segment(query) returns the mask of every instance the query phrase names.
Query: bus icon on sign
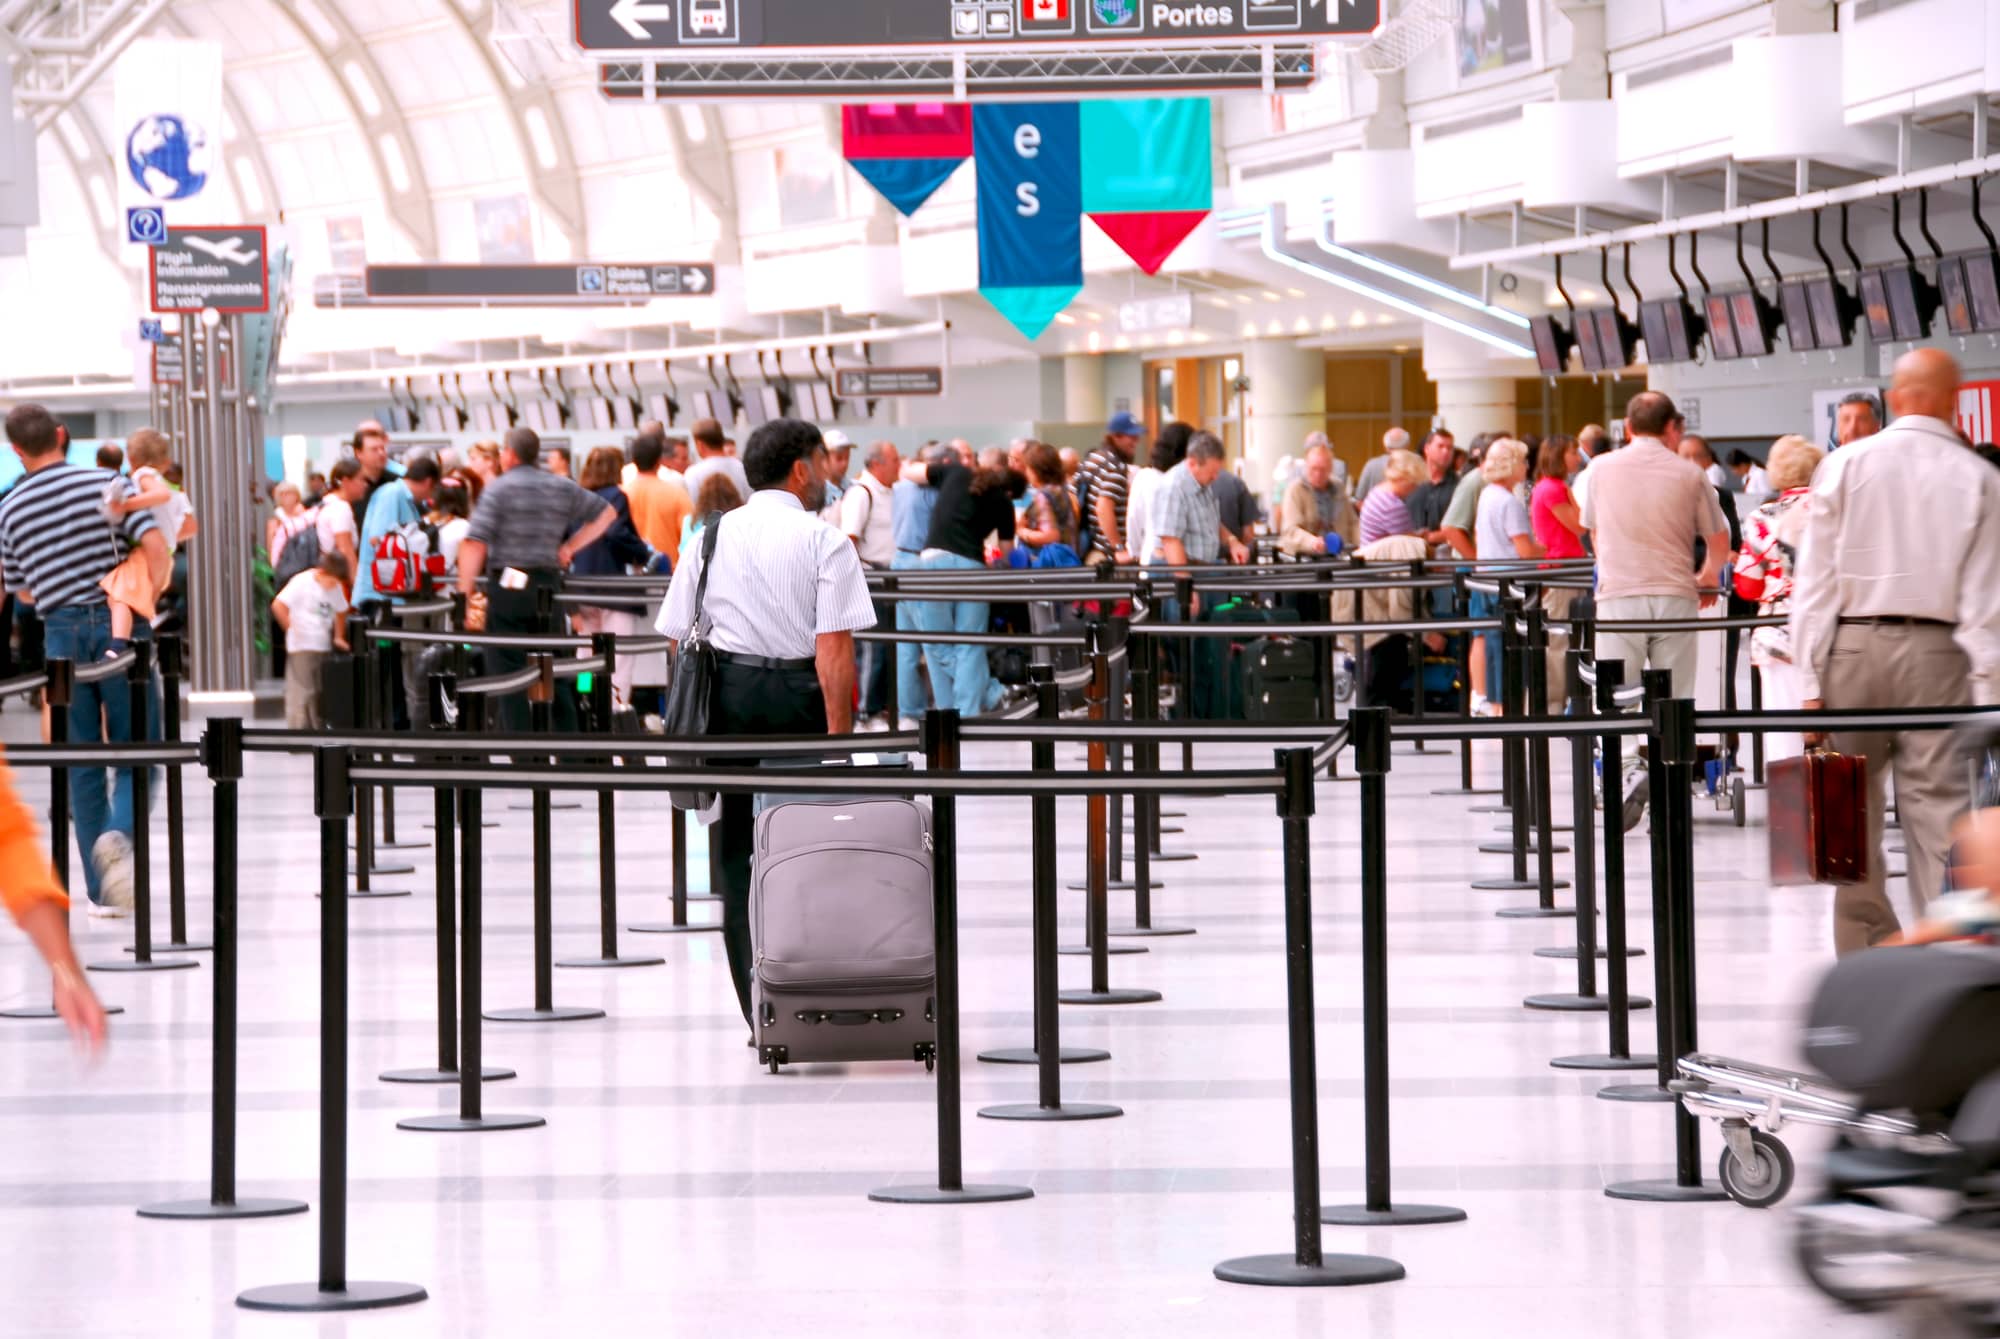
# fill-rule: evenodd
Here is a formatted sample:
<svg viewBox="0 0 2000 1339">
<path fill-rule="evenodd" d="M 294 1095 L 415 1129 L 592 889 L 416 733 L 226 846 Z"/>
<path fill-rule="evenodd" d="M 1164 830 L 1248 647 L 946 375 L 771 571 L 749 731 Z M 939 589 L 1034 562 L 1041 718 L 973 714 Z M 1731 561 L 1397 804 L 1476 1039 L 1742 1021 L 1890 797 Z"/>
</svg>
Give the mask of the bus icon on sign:
<svg viewBox="0 0 2000 1339">
<path fill-rule="evenodd" d="M 694 32 L 712 35 L 722 35 L 728 30 L 728 16 L 724 0 L 689 0 L 690 24 Z"/>
</svg>

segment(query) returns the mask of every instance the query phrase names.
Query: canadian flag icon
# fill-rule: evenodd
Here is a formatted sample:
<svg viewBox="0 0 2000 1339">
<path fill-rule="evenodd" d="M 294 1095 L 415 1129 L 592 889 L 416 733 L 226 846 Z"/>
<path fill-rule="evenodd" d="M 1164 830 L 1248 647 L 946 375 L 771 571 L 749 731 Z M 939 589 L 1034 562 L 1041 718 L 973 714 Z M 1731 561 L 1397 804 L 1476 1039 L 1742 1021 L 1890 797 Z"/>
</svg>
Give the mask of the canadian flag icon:
<svg viewBox="0 0 2000 1339">
<path fill-rule="evenodd" d="M 1069 17 L 1069 0 L 1023 0 L 1023 22 L 1029 23 L 1040 22 L 1058 22 L 1067 21 Z"/>
</svg>

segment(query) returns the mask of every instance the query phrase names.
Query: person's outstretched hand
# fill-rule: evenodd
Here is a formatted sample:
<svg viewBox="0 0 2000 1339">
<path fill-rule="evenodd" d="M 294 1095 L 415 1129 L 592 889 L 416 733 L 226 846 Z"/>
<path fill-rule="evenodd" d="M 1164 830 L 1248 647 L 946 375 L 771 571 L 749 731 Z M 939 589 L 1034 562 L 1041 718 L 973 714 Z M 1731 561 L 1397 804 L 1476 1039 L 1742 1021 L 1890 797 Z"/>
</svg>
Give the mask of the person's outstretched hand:
<svg viewBox="0 0 2000 1339">
<path fill-rule="evenodd" d="M 93 1057 L 102 1052 L 107 1040 L 107 1017 L 104 1008 L 83 976 L 75 967 L 65 964 L 53 969 L 54 1008 L 66 1025 L 80 1050 Z"/>
</svg>

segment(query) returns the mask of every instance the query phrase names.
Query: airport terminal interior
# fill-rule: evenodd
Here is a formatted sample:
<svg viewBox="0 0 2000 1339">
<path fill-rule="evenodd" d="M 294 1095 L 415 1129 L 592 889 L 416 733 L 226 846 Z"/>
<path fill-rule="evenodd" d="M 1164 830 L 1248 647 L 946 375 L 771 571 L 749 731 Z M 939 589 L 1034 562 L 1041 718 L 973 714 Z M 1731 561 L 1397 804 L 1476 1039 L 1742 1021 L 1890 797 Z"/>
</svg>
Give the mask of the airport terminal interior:
<svg viewBox="0 0 2000 1339">
<path fill-rule="evenodd" d="M 884 1335 L 1927 1336 L 2000 1334 L 2000 145 L 2000 2 L 1949 0 L 0 0 L 11 134 L 0 148 L 0 1036 L 0 1333 L 10 1336 L 580 1334 Z"/>
</svg>

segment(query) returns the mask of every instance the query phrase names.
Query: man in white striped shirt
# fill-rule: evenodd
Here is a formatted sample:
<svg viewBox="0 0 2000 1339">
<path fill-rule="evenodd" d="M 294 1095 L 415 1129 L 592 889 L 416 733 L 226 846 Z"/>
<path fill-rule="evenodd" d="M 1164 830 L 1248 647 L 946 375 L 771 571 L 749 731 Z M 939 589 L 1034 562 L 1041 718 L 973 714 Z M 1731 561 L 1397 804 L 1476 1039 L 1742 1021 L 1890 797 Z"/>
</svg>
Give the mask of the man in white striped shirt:
<svg viewBox="0 0 2000 1339">
<path fill-rule="evenodd" d="M 147 508 L 128 513 L 115 530 L 104 509 L 108 491 L 119 486 L 131 497 L 131 482 L 112 472 L 67 464 L 65 431 L 51 413 L 39 405 L 19 405 L 6 416 L 6 434 L 27 472 L 0 505 L 0 567 L 7 589 L 35 606 L 46 627 L 46 656 L 84 665 L 106 658 L 111 638 L 109 608 L 100 583 L 122 560 L 126 541 L 142 547 L 159 571 L 169 562 L 166 541 Z M 102 767 L 73 767 L 67 773 L 76 844 L 83 859 L 91 915 L 120 915 L 132 899 L 131 834 L 134 828 L 132 770 L 118 769 L 107 795 L 106 772 Z M 70 739 L 78 743 L 133 741 L 127 685 L 115 680 L 100 684 L 76 683 L 69 713 Z M 148 695 L 149 736 L 160 718 L 157 690 Z"/>
<path fill-rule="evenodd" d="M 746 505 L 714 521 L 700 543 L 687 545 L 655 626 L 677 644 L 703 619 L 717 659 L 718 679 L 708 729 L 718 735 L 846 734 L 852 726 L 856 671 L 853 632 L 873 627 L 877 619 L 853 542 L 818 516 L 826 496 L 827 451 L 816 426 L 785 418 L 758 426 L 745 447 L 742 463 L 753 492 Z M 751 796 L 724 796 L 716 834 L 726 954 L 744 1018 L 750 1020 L 750 973 L 753 961 L 748 906 L 754 828 Z M 698 605 L 696 595 L 705 566 L 710 575 Z M 711 536 L 715 545 L 712 558 L 704 556 Z"/>
</svg>

